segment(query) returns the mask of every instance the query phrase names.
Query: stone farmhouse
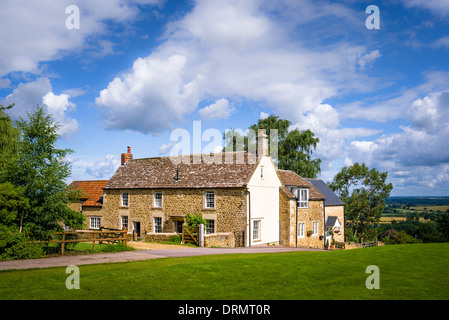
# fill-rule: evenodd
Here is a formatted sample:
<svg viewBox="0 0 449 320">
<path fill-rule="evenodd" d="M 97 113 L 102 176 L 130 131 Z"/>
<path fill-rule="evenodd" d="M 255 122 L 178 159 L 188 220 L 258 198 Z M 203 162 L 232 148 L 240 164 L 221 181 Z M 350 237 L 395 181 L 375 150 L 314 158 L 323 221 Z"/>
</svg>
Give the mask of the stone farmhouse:
<svg viewBox="0 0 449 320">
<path fill-rule="evenodd" d="M 278 244 L 289 246 L 323 248 L 328 240 L 344 241 L 344 205 L 322 180 L 304 179 L 291 171 L 277 169 L 268 153 L 268 138 L 264 133 L 259 132 L 257 154 L 246 152 L 240 152 L 134 159 L 129 148 L 127 153 L 122 153 L 122 164 L 108 181 L 75 181 L 70 185 L 76 189 L 82 189 L 86 195 L 80 202 L 71 204 L 72 209 L 82 211 L 87 218 L 87 229 L 98 229 L 102 226 L 108 228 L 120 229 L 127 227 L 130 235 L 134 233 L 148 241 L 163 241 L 174 235 L 181 234 L 184 221 L 187 214 L 200 214 L 206 220 L 204 246 L 230 247 Z"/>
</svg>

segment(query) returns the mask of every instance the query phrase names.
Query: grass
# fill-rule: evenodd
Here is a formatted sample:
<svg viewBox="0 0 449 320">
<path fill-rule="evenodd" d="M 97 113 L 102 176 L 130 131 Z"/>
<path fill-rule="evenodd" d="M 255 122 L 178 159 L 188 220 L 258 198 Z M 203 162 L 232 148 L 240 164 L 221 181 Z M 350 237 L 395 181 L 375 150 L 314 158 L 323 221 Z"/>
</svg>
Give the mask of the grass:
<svg viewBox="0 0 449 320">
<path fill-rule="evenodd" d="M 65 268 L 58 268 L 6 271 L 0 272 L 0 299 L 160 299 L 176 300 L 191 299 L 237 299 L 289 300 L 310 299 L 449 299 L 449 278 L 446 273 L 449 262 L 449 244 L 412 244 L 337 251 L 273 253 L 267 254 L 233 254 L 178 258 L 165 258 L 135 262 L 80 266 L 80 290 L 68 290 L 64 284 L 68 276 L 65 272 Z M 365 271 L 368 265 L 377 265 L 380 271 L 380 289 L 368 290 L 364 284 L 369 275 Z"/>
</svg>

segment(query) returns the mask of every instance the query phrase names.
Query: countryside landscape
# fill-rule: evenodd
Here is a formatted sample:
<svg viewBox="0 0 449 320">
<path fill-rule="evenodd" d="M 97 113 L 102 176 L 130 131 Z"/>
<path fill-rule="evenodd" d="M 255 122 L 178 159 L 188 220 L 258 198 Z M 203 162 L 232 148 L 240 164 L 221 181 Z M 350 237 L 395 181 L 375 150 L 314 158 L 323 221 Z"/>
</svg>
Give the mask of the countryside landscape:
<svg viewBox="0 0 449 320">
<path fill-rule="evenodd" d="M 409 311 L 417 317 L 418 301 L 449 300 L 449 97 L 449 1 L 291 0 L 86 0 L 30 1 L 0 0 L 0 259 L 0 301 L 4 315 L 10 309 L 21 317 L 54 316 L 55 301 L 66 301 L 67 307 L 59 315 L 158 317 L 172 318 L 275 318 L 328 317 L 405 316 Z M 36 301 L 31 306 L 14 308 L 13 302 Z M 433 315 L 436 303 L 419 311 Z M 359 308 L 354 302 L 372 302 L 367 308 Z M 390 301 L 385 309 L 378 302 Z"/>
</svg>

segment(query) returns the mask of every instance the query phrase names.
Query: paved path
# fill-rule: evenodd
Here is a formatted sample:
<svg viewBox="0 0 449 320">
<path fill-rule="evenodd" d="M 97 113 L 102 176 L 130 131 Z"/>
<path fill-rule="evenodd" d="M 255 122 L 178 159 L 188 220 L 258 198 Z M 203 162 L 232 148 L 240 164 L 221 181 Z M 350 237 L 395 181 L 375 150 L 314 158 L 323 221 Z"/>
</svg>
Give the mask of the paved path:
<svg viewBox="0 0 449 320">
<path fill-rule="evenodd" d="M 268 247 L 260 246 L 261 247 L 239 248 L 195 248 L 142 250 L 130 251 L 114 253 L 101 253 L 84 255 L 64 256 L 45 258 L 22 260 L 0 261 L 0 270 L 17 269 L 45 268 L 56 267 L 66 267 L 70 265 L 76 265 L 78 266 L 88 264 L 108 263 L 134 261 L 154 259 L 158 258 L 175 257 L 195 256 L 206 255 L 224 254 L 241 253 L 273 253 L 299 251 L 323 251 L 318 249 L 296 248 L 277 246 Z"/>
</svg>

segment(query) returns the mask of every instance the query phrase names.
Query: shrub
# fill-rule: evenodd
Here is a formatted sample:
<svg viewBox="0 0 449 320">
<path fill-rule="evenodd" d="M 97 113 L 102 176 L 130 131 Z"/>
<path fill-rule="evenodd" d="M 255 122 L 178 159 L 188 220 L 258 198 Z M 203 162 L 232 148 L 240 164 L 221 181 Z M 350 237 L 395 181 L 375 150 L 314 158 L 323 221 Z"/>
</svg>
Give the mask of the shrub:
<svg viewBox="0 0 449 320">
<path fill-rule="evenodd" d="M 173 243 L 181 243 L 181 237 L 178 235 L 173 235 L 169 237 L 168 242 Z"/>
<path fill-rule="evenodd" d="M 0 238 L 0 260 L 6 260 L 25 259 L 38 258 L 43 256 L 42 245 L 38 244 L 29 244 L 30 238 L 22 233 L 5 232 L 4 234 L 2 231 L 2 235 Z"/>
<path fill-rule="evenodd" d="M 197 225 L 202 224 L 206 225 L 206 221 L 202 216 L 202 215 L 198 213 L 194 215 L 193 215 L 189 213 L 189 214 L 186 215 L 186 222 L 188 226 L 199 226 Z"/>
</svg>

